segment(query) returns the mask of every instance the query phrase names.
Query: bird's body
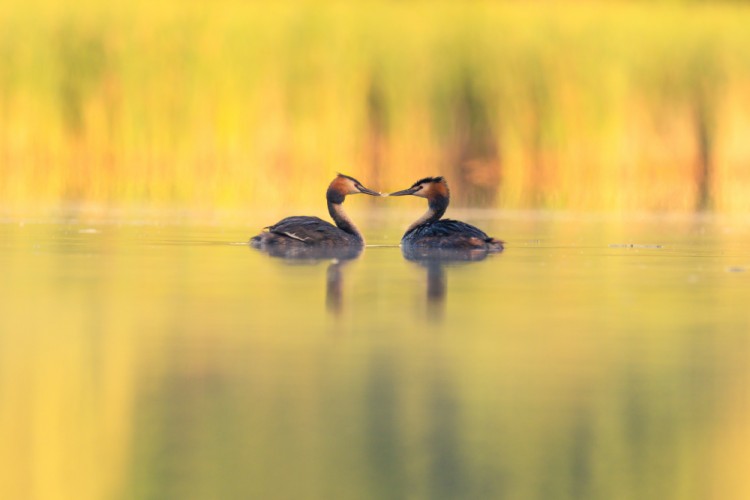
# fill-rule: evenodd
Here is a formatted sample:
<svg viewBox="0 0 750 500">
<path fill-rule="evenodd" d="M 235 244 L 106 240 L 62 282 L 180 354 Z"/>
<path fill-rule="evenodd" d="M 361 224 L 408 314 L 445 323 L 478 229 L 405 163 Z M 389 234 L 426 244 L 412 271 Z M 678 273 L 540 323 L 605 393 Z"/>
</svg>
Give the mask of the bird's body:
<svg viewBox="0 0 750 500">
<path fill-rule="evenodd" d="M 428 202 L 428 211 L 409 227 L 402 238 L 401 243 L 404 247 L 445 249 L 475 249 L 496 252 L 503 250 L 503 242 L 489 236 L 477 227 L 467 223 L 450 219 L 441 219 L 448 207 L 450 198 L 449 190 L 446 182 L 443 177 L 430 177 L 419 180 L 408 189 L 389 194 L 395 196 L 413 195 L 426 198 Z"/>
<path fill-rule="evenodd" d="M 502 243 L 490 237 L 480 229 L 470 224 L 460 221 L 449 219 L 442 219 L 420 224 L 405 233 L 402 239 L 402 244 L 407 246 L 449 249 L 487 249 L 502 250 Z"/>
<path fill-rule="evenodd" d="M 362 193 L 377 196 L 381 194 L 363 187 L 356 179 L 340 174 L 330 184 L 326 194 L 329 213 L 336 225 L 313 216 L 293 216 L 287 217 L 273 225 L 266 227 L 265 231 L 251 238 L 250 244 L 257 248 L 321 248 L 360 247 L 364 246 L 364 238 L 353 223 L 344 212 L 342 208 L 346 195 Z"/>
<path fill-rule="evenodd" d="M 347 232 L 332 224 L 317 217 L 311 216 L 290 216 L 266 228 L 267 232 L 262 233 L 253 238 L 250 242 L 267 245 L 294 246 L 335 247 L 342 246 L 359 246 L 363 244 L 363 239 L 359 234 Z"/>
</svg>

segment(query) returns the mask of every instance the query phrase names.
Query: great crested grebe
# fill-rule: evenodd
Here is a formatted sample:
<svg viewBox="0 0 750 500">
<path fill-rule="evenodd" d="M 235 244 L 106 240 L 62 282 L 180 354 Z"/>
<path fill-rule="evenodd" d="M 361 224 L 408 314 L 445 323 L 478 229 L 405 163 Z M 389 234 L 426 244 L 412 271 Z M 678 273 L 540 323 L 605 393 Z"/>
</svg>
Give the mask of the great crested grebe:
<svg viewBox="0 0 750 500">
<path fill-rule="evenodd" d="M 330 183 L 326 195 L 329 214 L 336 224 L 336 226 L 317 217 L 311 216 L 293 216 L 285 218 L 273 225 L 266 227 L 265 231 L 250 239 L 250 244 L 255 248 L 271 248 L 276 246 L 293 247 L 312 247 L 323 248 L 353 246 L 364 246 L 364 240 L 361 234 L 342 209 L 342 205 L 347 195 L 363 193 L 373 196 L 381 196 L 381 194 L 365 187 L 358 181 L 352 177 L 338 173 L 336 178 Z"/>
<path fill-rule="evenodd" d="M 440 220 L 449 205 L 450 195 L 447 183 L 442 176 L 423 178 L 413 184 L 410 188 L 390 194 L 389 196 L 399 196 L 412 195 L 426 198 L 428 202 L 428 209 L 426 213 L 409 226 L 401 241 L 403 247 L 415 247 L 449 249 L 474 249 L 492 252 L 498 252 L 503 250 L 503 242 L 489 236 L 475 226 L 459 221 L 448 219 Z"/>
</svg>

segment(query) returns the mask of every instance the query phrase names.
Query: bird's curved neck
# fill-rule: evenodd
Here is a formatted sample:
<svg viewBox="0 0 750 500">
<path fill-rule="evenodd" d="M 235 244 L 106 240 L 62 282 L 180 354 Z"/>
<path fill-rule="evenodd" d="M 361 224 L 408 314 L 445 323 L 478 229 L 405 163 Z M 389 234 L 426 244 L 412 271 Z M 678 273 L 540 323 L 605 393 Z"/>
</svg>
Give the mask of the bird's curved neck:
<svg viewBox="0 0 750 500">
<path fill-rule="evenodd" d="M 440 219 L 445 213 L 449 203 L 449 198 L 441 196 L 428 200 L 428 210 L 419 218 L 411 224 L 407 230 L 408 232 L 423 224 L 434 222 Z"/>
<path fill-rule="evenodd" d="M 327 203 L 330 216 L 334 221 L 337 227 L 360 240 L 363 241 L 362 235 L 354 224 L 344 211 L 341 204 L 328 201 Z"/>
</svg>

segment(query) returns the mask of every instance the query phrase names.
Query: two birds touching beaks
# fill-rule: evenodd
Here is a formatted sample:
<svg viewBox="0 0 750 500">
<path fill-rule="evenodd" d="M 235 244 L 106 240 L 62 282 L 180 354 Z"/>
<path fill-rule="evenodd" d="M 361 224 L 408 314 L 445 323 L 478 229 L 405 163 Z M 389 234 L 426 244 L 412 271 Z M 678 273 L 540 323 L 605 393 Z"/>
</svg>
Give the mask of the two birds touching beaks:
<svg viewBox="0 0 750 500">
<path fill-rule="evenodd" d="M 446 180 L 442 177 L 428 177 L 418 180 L 409 188 L 388 194 L 382 194 L 365 187 L 355 178 L 339 173 L 328 186 L 326 196 L 329 213 L 336 226 L 317 217 L 307 216 L 292 216 L 281 220 L 250 240 L 250 244 L 257 248 L 282 247 L 300 247 L 333 248 L 356 246 L 364 246 L 364 237 L 343 210 L 342 205 L 347 195 L 366 194 L 373 196 L 400 196 L 411 195 L 427 198 L 428 210 L 408 227 L 401 241 L 402 247 L 467 250 L 484 250 L 490 252 L 498 252 L 503 250 L 503 242 L 489 236 L 478 228 L 465 222 L 448 219 L 441 219 L 449 206 L 450 194 Z"/>
</svg>

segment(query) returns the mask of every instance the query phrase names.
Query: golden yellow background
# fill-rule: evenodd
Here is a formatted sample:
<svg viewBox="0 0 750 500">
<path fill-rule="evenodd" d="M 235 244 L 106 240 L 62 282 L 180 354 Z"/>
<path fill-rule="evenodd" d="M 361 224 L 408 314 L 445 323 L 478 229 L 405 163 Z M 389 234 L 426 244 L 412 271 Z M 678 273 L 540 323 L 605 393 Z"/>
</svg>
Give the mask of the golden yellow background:
<svg viewBox="0 0 750 500">
<path fill-rule="evenodd" d="M 744 3 L 558 2 L 215 2 L 137 1 L 119 5 L 88 1 L 62 3 L 5 1 L 0 10 L 0 197 L 5 205 L 56 205 L 62 203 L 170 203 L 208 207 L 278 206 L 285 203 L 318 204 L 323 185 L 339 170 L 383 191 L 395 190 L 423 175 L 448 175 L 457 204 L 488 207 L 663 211 L 711 208 L 740 213 L 750 208 L 750 29 L 750 10 Z"/>
</svg>

